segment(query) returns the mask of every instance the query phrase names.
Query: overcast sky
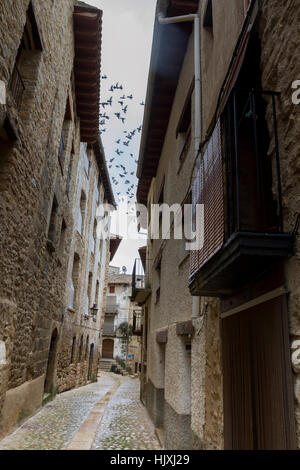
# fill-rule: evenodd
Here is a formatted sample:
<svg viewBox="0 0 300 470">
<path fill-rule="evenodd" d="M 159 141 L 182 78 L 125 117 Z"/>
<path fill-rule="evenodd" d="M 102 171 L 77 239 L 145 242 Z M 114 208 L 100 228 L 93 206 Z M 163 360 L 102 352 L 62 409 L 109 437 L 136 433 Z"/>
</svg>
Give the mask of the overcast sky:
<svg viewBox="0 0 300 470">
<path fill-rule="evenodd" d="M 139 128 L 143 121 L 144 107 L 141 103 L 145 102 L 152 40 L 156 0 L 89 0 L 86 2 L 99 8 L 103 11 L 102 50 L 101 77 L 101 103 L 106 103 L 112 96 L 112 106 L 108 105 L 100 106 L 100 111 L 102 115 L 100 130 L 111 178 L 116 201 L 128 191 L 128 201 L 132 203 L 136 200 L 132 195 L 136 193 L 136 163 L 138 159 L 141 133 Z M 144 235 L 141 240 L 123 240 L 112 264 L 116 266 L 125 266 L 131 274 L 134 259 L 138 257 L 138 248 L 146 244 Z M 124 236 L 124 232 L 116 229 L 116 213 L 113 218 L 112 231 Z M 123 89 L 110 90 L 111 85 L 116 86 L 117 82 Z M 122 209 L 123 219 L 126 215 L 127 209 L 123 205 Z M 120 120 L 121 116 L 125 119 L 124 123 Z M 127 212 L 133 214 L 133 208 Z M 120 113 L 120 118 L 114 115 Z M 115 152 L 119 149 L 120 155 Z M 121 99 L 124 95 L 126 99 Z M 125 166 L 125 170 L 120 165 Z M 128 98 L 132 95 L 132 99 Z"/>
</svg>

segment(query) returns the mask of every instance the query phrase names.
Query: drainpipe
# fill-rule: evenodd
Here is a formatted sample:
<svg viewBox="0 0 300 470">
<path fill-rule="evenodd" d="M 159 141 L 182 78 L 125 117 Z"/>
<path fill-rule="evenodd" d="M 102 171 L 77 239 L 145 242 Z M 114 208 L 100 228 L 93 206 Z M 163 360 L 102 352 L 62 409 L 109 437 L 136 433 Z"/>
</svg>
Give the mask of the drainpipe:
<svg viewBox="0 0 300 470">
<path fill-rule="evenodd" d="M 169 24 L 192 21 L 194 22 L 194 66 L 195 88 L 194 120 L 194 147 L 195 163 L 197 159 L 202 135 L 202 93 L 201 70 L 200 28 L 200 18 L 198 14 L 190 14 L 182 16 L 172 17 L 166 18 L 162 12 L 158 12 L 158 22 L 161 24 Z M 192 296 L 192 318 L 199 318 L 200 297 L 196 296 Z"/>
</svg>

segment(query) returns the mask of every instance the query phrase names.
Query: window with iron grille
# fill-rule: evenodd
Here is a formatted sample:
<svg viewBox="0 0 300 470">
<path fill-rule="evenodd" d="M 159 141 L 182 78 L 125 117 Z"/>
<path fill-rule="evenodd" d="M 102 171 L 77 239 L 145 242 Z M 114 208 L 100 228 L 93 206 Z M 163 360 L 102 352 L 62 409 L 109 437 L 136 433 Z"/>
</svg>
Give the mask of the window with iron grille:
<svg viewBox="0 0 300 470">
<path fill-rule="evenodd" d="M 38 71 L 39 63 L 41 58 L 40 54 L 42 50 L 42 44 L 37 21 L 32 2 L 30 2 L 26 13 L 26 21 L 16 58 L 9 82 L 9 88 L 17 108 L 20 110 L 24 94 L 28 88 L 29 93 L 33 93 Z"/>
</svg>

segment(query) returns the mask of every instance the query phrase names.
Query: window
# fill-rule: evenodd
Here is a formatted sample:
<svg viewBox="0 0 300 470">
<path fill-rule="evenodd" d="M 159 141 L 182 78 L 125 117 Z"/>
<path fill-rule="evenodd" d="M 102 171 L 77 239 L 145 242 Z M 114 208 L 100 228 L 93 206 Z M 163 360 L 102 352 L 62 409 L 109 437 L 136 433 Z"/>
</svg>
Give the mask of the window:
<svg viewBox="0 0 300 470">
<path fill-rule="evenodd" d="M 86 361 L 88 357 L 89 343 L 89 337 L 88 335 L 86 341 L 85 355 L 85 359 Z"/>
<path fill-rule="evenodd" d="M 82 236 L 84 229 L 85 212 L 86 206 L 86 197 L 84 191 L 81 192 L 80 206 L 78 214 L 78 231 Z"/>
<path fill-rule="evenodd" d="M 26 94 L 29 99 L 34 94 L 34 90 L 38 75 L 38 69 L 41 56 L 42 46 L 41 40 L 32 2 L 30 2 L 26 15 L 26 22 L 14 65 L 9 82 L 9 88 L 17 108 L 20 109 L 25 96 Z"/>
<path fill-rule="evenodd" d="M 80 341 L 80 345 L 78 357 L 78 362 L 81 362 L 82 357 L 83 343 L 83 336 L 82 334 Z"/>
<path fill-rule="evenodd" d="M 109 285 L 109 293 L 115 293 L 115 286 L 111 285 L 110 287 Z"/>
<path fill-rule="evenodd" d="M 207 0 L 204 16 L 203 21 L 203 27 L 211 29 L 213 28 L 213 15 L 212 4 L 212 0 Z"/>
<path fill-rule="evenodd" d="M 99 304 L 99 291 L 100 285 L 98 279 L 96 283 L 95 298 L 95 302 L 94 302 L 97 307 Z"/>
<path fill-rule="evenodd" d="M 56 234 L 56 226 L 58 211 L 58 203 L 56 197 L 57 196 L 54 196 L 52 206 L 50 219 L 48 231 L 48 242 L 50 242 L 51 247 L 53 251 L 55 250 Z"/>
<path fill-rule="evenodd" d="M 74 363 L 75 357 L 75 353 L 76 341 L 76 337 L 73 337 L 72 344 L 71 353 L 71 357 L 70 362 L 71 364 Z"/>
<path fill-rule="evenodd" d="M 87 312 L 85 313 L 89 314 L 89 310 L 90 304 L 92 297 L 92 289 L 93 275 L 90 271 L 88 279 L 88 284 L 87 301 Z"/>
<path fill-rule="evenodd" d="M 157 264 L 155 269 L 156 269 L 157 278 L 157 282 L 158 286 L 156 290 L 156 295 L 155 300 L 156 304 L 159 300 L 160 298 L 160 292 L 161 274 L 161 259 L 160 259 Z"/>
<path fill-rule="evenodd" d="M 80 146 L 80 155 L 83 161 L 84 170 L 85 170 L 87 177 L 89 176 L 90 162 L 87 155 L 87 145 L 83 143 L 81 143 Z"/>
<path fill-rule="evenodd" d="M 94 223 L 93 232 L 93 236 L 91 242 L 91 252 L 95 254 L 96 249 L 97 235 L 97 222 L 95 219 Z"/>
<path fill-rule="evenodd" d="M 69 308 L 73 309 L 75 308 L 76 296 L 77 292 L 78 284 L 80 269 L 80 259 L 79 255 L 75 252 L 74 256 L 72 274 L 70 290 L 69 303 Z"/>
<path fill-rule="evenodd" d="M 63 258 L 65 246 L 66 233 L 66 229 L 67 227 L 64 219 L 62 220 L 60 236 L 59 252 L 59 256 Z"/>
<path fill-rule="evenodd" d="M 64 159 L 64 154 L 65 146 L 64 135 L 62 131 L 60 141 L 58 154 L 59 158 L 62 167 L 63 169 Z"/>
<path fill-rule="evenodd" d="M 191 125 L 192 103 L 192 95 L 194 88 L 194 79 L 188 91 L 186 100 L 182 111 L 176 131 L 177 144 L 178 148 L 179 160 L 182 161 L 184 160 L 190 148 L 191 140 Z"/>
</svg>

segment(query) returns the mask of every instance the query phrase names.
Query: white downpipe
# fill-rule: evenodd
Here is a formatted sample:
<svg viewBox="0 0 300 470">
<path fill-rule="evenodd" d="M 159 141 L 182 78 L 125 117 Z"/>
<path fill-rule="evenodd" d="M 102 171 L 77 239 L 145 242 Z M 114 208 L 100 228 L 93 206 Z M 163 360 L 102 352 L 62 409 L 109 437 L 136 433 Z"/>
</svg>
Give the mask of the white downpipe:
<svg viewBox="0 0 300 470">
<path fill-rule="evenodd" d="M 194 66 L 195 88 L 194 118 L 194 148 L 195 162 L 197 160 L 201 139 L 202 123 L 202 112 L 201 114 L 202 104 L 201 62 L 200 39 L 200 19 L 199 15 L 195 14 L 183 15 L 185 16 L 171 17 L 167 18 L 160 12 L 158 15 L 158 20 L 160 24 L 167 24 L 185 22 L 190 21 L 194 21 Z M 192 318 L 196 318 L 199 317 L 200 301 L 200 297 L 196 296 L 192 296 Z"/>
</svg>

